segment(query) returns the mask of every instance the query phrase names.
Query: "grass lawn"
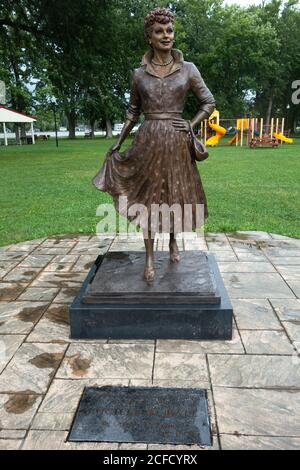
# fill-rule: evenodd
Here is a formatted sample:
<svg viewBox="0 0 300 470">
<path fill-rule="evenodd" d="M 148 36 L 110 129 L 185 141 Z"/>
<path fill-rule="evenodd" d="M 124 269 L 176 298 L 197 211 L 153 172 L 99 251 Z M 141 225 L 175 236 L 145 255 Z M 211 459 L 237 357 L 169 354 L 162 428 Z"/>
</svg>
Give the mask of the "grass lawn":
<svg viewBox="0 0 300 470">
<path fill-rule="evenodd" d="M 110 196 L 95 190 L 90 181 L 102 164 L 106 151 L 115 140 L 96 139 L 92 140 L 60 140 L 58 150 L 53 139 L 48 142 L 42 142 L 35 145 L 0 147 L 1 183 L 0 245 L 38 238 L 48 235 L 83 232 L 95 232 L 96 223 L 100 220 L 95 214 L 97 206 L 102 202 L 111 202 Z M 205 227 L 205 231 L 217 231 L 255 230 L 271 232 L 294 237 L 300 237 L 300 139 L 296 140 L 294 145 L 282 145 L 277 149 L 265 148 L 253 150 L 237 147 L 219 147 L 211 149 L 209 159 L 198 164 L 207 196 L 210 215 Z M 126 145 L 130 145 L 130 140 L 126 140 Z"/>
</svg>

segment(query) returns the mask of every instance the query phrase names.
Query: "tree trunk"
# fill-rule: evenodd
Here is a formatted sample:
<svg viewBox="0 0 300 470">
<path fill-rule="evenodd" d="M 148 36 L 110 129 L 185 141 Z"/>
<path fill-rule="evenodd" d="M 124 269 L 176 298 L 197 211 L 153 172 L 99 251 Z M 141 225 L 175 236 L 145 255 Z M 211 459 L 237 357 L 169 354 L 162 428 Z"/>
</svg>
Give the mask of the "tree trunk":
<svg viewBox="0 0 300 470">
<path fill-rule="evenodd" d="M 76 114 L 74 110 L 72 110 L 67 113 L 66 114 L 68 122 L 69 137 L 70 139 L 74 139 L 76 137 L 75 133 L 76 121 Z"/>
<path fill-rule="evenodd" d="M 19 124 L 15 124 L 14 127 L 15 134 L 16 138 L 16 144 L 19 145 L 21 144 L 20 135 L 20 126 Z"/>
<path fill-rule="evenodd" d="M 273 104 L 273 93 L 271 93 L 269 97 L 268 104 L 268 106 L 266 116 L 266 124 L 265 122 L 266 128 L 266 133 L 270 132 L 269 131 L 269 128 L 271 119 Z"/>
<path fill-rule="evenodd" d="M 26 140 L 26 127 L 25 129 L 26 124 L 24 123 L 23 122 L 20 126 L 21 134 L 21 138 L 25 138 Z"/>
<path fill-rule="evenodd" d="M 95 120 L 90 120 L 90 121 L 91 137 L 94 138 L 95 136 L 94 134 Z"/>
<path fill-rule="evenodd" d="M 106 121 L 106 138 L 111 138 L 113 137 L 112 130 L 112 125 L 111 120 L 107 118 Z"/>
</svg>

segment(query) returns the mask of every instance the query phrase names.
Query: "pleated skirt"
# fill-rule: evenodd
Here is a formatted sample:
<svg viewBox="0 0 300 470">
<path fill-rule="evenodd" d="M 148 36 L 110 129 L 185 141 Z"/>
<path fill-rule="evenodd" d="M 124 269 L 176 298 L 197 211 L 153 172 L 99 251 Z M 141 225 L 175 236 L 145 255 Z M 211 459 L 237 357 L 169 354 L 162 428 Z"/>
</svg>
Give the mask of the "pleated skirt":
<svg viewBox="0 0 300 470">
<path fill-rule="evenodd" d="M 157 232 L 178 232 L 195 230 L 201 226 L 208 215 L 207 203 L 199 172 L 196 163 L 191 157 L 188 133 L 181 131 L 177 131 L 169 120 L 145 120 L 139 128 L 130 147 L 122 152 L 115 151 L 106 155 L 102 168 L 93 179 L 93 184 L 98 190 L 109 193 L 113 198 L 115 206 L 119 213 L 143 229 L 153 230 Z M 160 208 L 172 207 L 169 224 L 163 221 Z M 181 220 L 178 221 L 181 209 Z M 157 211 L 159 211 L 159 219 L 157 219 Z M 142 215 L 141 210 L 146 207 Z"/>
</svg>

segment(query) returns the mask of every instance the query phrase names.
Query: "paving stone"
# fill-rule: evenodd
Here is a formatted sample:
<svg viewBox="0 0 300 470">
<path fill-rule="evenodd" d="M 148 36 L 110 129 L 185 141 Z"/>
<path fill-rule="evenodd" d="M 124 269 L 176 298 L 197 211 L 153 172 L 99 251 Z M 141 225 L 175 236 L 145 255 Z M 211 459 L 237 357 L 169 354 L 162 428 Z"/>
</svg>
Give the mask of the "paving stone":
<svg viewBox="0 0 300 470">
<path fill-rule="evenodd" d="M 58 294 L 55 298 L 55 302 L 60 303 L 65 303 L 69 305 L 71 304 L 78 293 L 80 289 L 80 287 L 75 287 L 77 288 L 71 287 L 67 287 L 69 288 L 62 288 Z"/>
<path fill-rule="evenodd" d="M 69 253 L 71 248 L 69 247 L 38 247 L 31 253 L 34 255 L 65 255 Z"/>
<path fill-rule="evenodd" d="M 271 297 L 276 298 L 295 298 L 293 293 L 282 279 L 279 274 L 273 273 L 222 273 L 222 277 L 227 288 L 230 298 L 244 298 L 248 299 L 252 298 L 256 299 L 261 298 L 267 298 Z"/>
<path fill-rule="evenodd" d="M 50 414 L 54 413 L 67 414 L 71 413 L 73 416 L 78 406 L 84 387 L 91 386 L 99 386 L 99 387 L 108 385 L 123 386 L 128 386 L 129 382 L 128 379 L 86 379 L 74 380 L 54 379 L 47 393 L 39 410 L 39 413 L 45 413 Z"/>
<path fill-rule="evenodd" d="M 290 355 L 294 353 L 294 349 L 286 335 L 284 331 L 258 331 L 240 330 L 240 332 L 247 354 L 274 354 L 272 355 L 288 354 Z"/>
<path fill-rule="evenodd" d="M 263 253 L 255 249 L 247 250 L 236 249 L 233 245 L 233 247 L 239 261 L 242 262 L 266 262 L 266 258 Z"/>
<path fill-rule="evenodd" d="M 16 392 L 36 393 L 40 394 L 45 392 L 54 374 L 62 359 L 67 346 L 60 344 L 24 343 L 18 350 L 6 368 L 2 373 L 0 377 L 0 393 L 7 393 Z"/>
<path fill-rule="evenodd" d="M 279 240 L 294 240 L 290 237 L 288 237 L 283 235 L 271 233 L 269 233 L 272 238 L 272 239 Z"/>
<path fill-rule="evenodd" d="M 88 242 L 82 242 L 84 243 L 79 242 L 72 250 L 71 254 L 93 254 L 97 256 L 98 255 L 106 253 L 110 245 L 106 242 L 98 242 L 94 243 Z"/>
<path fill-rule="evenodd" d="M 31 426 L 31 429 L 40 430 L 48 430 L 67 431 L 70 429 L 74 418 L 74 413 L 59 413 L 53 412 L 49 413 L 39 412 L 35 417 Z"/>
<path fill-rule="evenodd" d="M 300 322 L 296 322 L 290 321 L 292 322 L 283 322 L 284 327 L 286 330 L 293 343 L 298 343 L 297 349 L 299 350 L 300 342 Z"/>
<path fill-rule="evenodd" d="M 220 272 L 235 273 L 243 273 L 241 272 L 250 273 L 254 273 L 259 272 L 261 273 L 276 272 L 275 268 L 269 263 L 265 262 L 256 262 L 252 261 L 250 262 L 244 261 L 239 262 L 219 262 L 218 265 Z"/>
<path fill-rule="evenodd" d="M 0 374 L 11 359 L 17 350 L 24 340 L 26 336 L 18 335 L 0 335 Z"/>
<path fill-rule="evenodd" d="M 157 343 L 156 352 L 177 353 L 188 353 L 192 354 L 197 353 L 201 354 L 210 353 L 244 353 L 244 349 L 239 335 L 236 329 L 233 329 L 233 336 L 232 340 L 225 341 L 213 340 L 202 341 L 188 340 L 158 340 Z"/>
<path fill-rule="evenodd" d="M 5 439 L 0 439 L 0 450 L 19 450 L 23 442 L 23 440 Z"/>
<path fill-rule="evenodd" d="M 300 280 L 288 280 L 286 281 L 289 286 L 298 298 L 300 298 Z"/>
<path fill-rule="evenodd" d="M 114 243 L 109 247 L 109 251 L 111 252 L 126 251 L 145 251 L 145 249 L 144 242 L 138 242 L 136 243 Z"/>
<path fill-rule="evenodd" d="M 19 283 L 11 282 L 1 282 L 0 285 L 0 301 L 12 301 L 17 299 L 17 298 L 23 291 L 27 285 L 28 284 L 24 283 L 18 282 Z"/>
<path fill-rule="evenodd" d="M 28 429 L 33 417 L 37 410 L 42 398 L 35 394 L 21 394 L 15 393 L 13 394 L 0 394 L 0 415 L 1 429 L 8 429 L 12 430 L 23 429 Z"/>
<path fill-rule="evenodd" d="M 91 255 L 80 255 L 79 258 L 74 266 L 73 265 L 72 272 L 85 272 L 89 271 L 95 262 L 95 261 L 97 257 L 93 254 Z"/>
<path fill-rule="evenodd" d="M 79 254 L 69 254 L 67 255 L 56 255 L 52 258 L 52 262 L 55 263 L 61 264 L 62 263 L 66 263 L 75 264 L 79 258 Z"/>
<path fill-rule="evenodd" d="M 215 241 L 211 241 L 207 240 L 207 242 L 208 248 L 210 252 L 221 251 L 232 251 L 232 248 L 228 240 L 227 239 L 225 240 Z"/>
<path fill-rule="evenodd" d="M 263 250 L 266 256 L 273 262 L 273 258 L 284 258 L 288 257 L 290 258 L 295 257 L 299 257 L 300 255 L 300 249 L 294 249 L 284 248 L 271 247 L 267 248 L 263 248 Z"/>
<path fill-rule="evenodd" d="M 218 241 L 225 240 L 225 242 L 228 238 L 227 237 L 227 233 L 217 232 L 206 232 L 205 235 L 205 239 L 208 241 Z"/>
<path fill-rule="evenodd" d="M 201 354 L 177 353 L 155 353 L 154 380 L 161 380 L 166 378 L 176 380 L 197 380 L 203 384 L 204 388 L 208 388 L 209 380 L 205 356 Z"/>
<path fill-rule="evenodd" d="M 34 243 L 34 241 L 30 242 L 24 242 L 16 244 L 11 245 L 8 249 L 7 251 L 10 252 L 25 252 L 23 253 L 28 254 L 30 253 L 39 246 L 39 243 Z"/>
<path fill-rule="evenodd" d="M 227 232 L 226 234 L 229 240 L 243 240 L 245 241 L 250 240 L 271 240 L 272 238 L 268 232 L 258 231 L 237 231 L 235 232 Z"/>
<path fill-rule="evenodd" d="M 57 247 L 62 248 L 60 247 L 67 248 L 73 248 L 77 242 L 76 239 L 71 240 L 69 239 L 51 238 L 47 238 L 49 239 L 44 240 L 40 246 L 43 248 L 46 247 L 51 247 L 55 248 Z"/>
<path fill-rule="evenodd" d="M 191 240 L 183 240 L 183 249 L 186 251 L 192 251 L 190 250 L 198 251 L 198 250 L 207 252 L 208 250 L 208 248 L 206 242 L 201 239 L 199 241 Z"/>
<path fill-rule="evenodd" d="M 287 436 L 300 437 L 300 421 L 298 418 L 300 411 L 300 391 L 274 390 L 259 390 L 230 388 L 214 387 L 214 397 L 220 433 L 280 436 Z"/>
<path fill-rule="evenodd" d="M 65 234 L 57 235 L 52 237 L 48 237 L 48 239 L 56 239 L 70 241 L 75 241 L 79 242 L 80 241 L 85 242 L 89 241 L 92 237 L 91 234 L 87 233 L 67 233 L 69 234 Z"/>
<path fill-rule="evenodd" d="M 53 255 L 30 255 L 25 258 L 18 266 L 21 267 L 26 267 L 35 268 L 39 267 L 42 268 L 46 266 L 53 258 Z"/>
<path fill-rule="evenodd" d="M 16 301 L 17 302 L 0 302 L 0 334 L 27 334 L 38 321 L 48 306 L 47 302 Z"/>
<path fill-rule="evenodd" d="M 269 388 L 300 388 L 300 366 L 293 360 L 293 356 L 288 356 L 238 355 L 208 355 L 209 367 L 213 386 L 232 387 Z"/>
<path fill-rule="evenodd" d="M 168 451 L 172 450 L 177 451 L 187 451 L 214 450 L 219 450 L 219 446 L 217 436 L 213 436 L 213 445 L 208 447 L 204 446 L 192 445 L 169 445 L 153 444 L 149 444 L 148 446 L 148 450 L 153 451 Z"/>
<path fill-rule="evenodd" d="M 233 250 L 229 251 L 229 250 L 227 251 L 218 251 L 214 253 L 213 253 L 215 258 L 217 262 L 231 262 L 238 261 L 238 259 Z"/>
<path fill-rule="evenodd" d="M 10 261 L 16 260 L 20 262 L 21 261 L 26 257 L 26 253 L 21 251 L 20 252 L 16 252 L 4 251 L 5 252 L 0 252 L 0 260 L 1 262 Z"/>
<path fill-rule="evenodd" d="M 18 430 L 2 429 L 4 430 L 0 430 L 0 439 L 22 439 L 24 438 L 26 434 L 26 430 Z"/>
<path fill-rule="evenodd" d="M 3 280 L 6 282 L 30 282 L 37 276 L 40 271 L 40 268 L 39 268 L 17 267 L 12 270 L 5 276 Z"/>
<path fill-rule="evenodd" d="M 33 430 L 29 431 L 28 435 L 22 447 L 22 450 L 76 450 L 74 449 L 83 450 L 118 450 L 118 443 L 86 443 L 88 442 L 81 443 L 67 442 L 68 432 L 64 431 L 45 431 Z"/>
<path fill-rule="evenodd" d="M 86 273 L 64 272 L 46 272 L 44 271 L 32 282 L 31 287 L 43 287 L 41 288 L 49 287 L 61 287 L 59 288 L 68 287 L 75 287 L 80 286 L 86 277 Z"/>
<path fill-rule="evenodd" d="M 279 437 L 257 436 L 238 436 L 230 434 L 221 434 L 221 444 L 222 450 L 300 450 L 300 438 L 286 437 Z"/>
<path fill-rule="evenodd" d="M 41 320 L 37 324 L 27 339 L 27 342 L 59 342 L 70 342 L 69 313 L 69 307 L 65 304 L 57 304 L 53 303 L 48 309 Z"/>
<path fill-rule="evenodd" d="M 147 450 L 147 444 L 139 444 L 137 443 L 133 444 L 127 443 L 123 443 L 119 445 L 118 450 L 132 450 L 130 451 L 139 450 Z"/>
<path fill-rule="evenodd" d="M 45 268 L 44 272 L 69 272 L 72 270 L 73 264 L 74 263 L 60 263 L 50 262 Z"/>
<path fill-rule="evenodd" d="M 85 377 L 90 378 L 146 378 L 151 377 L 153 362 L 154 347 L 146 344 L 91 344 L 81 343 L 79 344 L 71 344 L 64 360 L 57 374 L 57 378 L 72 378 L 77 379 Z"/>
<path fill-rule="evenodd" d="M 277 248 L 291 250 L 300 250 L 300 239 L 291 238 L 283 240 L 275 240 L 273 239 L 270 241 L 265 242 L 265 241 L 261 243 L 259 242 L 263 249 L 264 248 Z"/>
<path fill-rule="evenodd" d="M 298 299 L 287 299 L 283 300 L 277 299 L 270 299 L 270 301 L 281 321 L 299 321 L 300 323 L 300 300 Z"/>
<path fill-rule="evenodd" d="M 0 261 L 0 279 L 4 278 L 11 270 L 17 266 L 18 262 L 17 260 L 13 261 Z"/>
<path fill-rule="evenodd" d="M 300 266 L 292 265 L 277 265 L 276 268 L 285 280 L 296 280 L 300 281 Z"/>
<path fill-rule="evenodd" d="M 300 264 L 300 256 L 287 256 L 285 257 L 272 257 L 271 260 L 273 264 L 274 264 L 276 268 L 278 265 L 282 266 L 283 264 L 290 265 L 295 265 L 299 266 Z"/>
<path fill-rule="evenodd" d="M 38 302 L 43 301 L 52 301 L 59 291 L 59 288 L 41 287 L 28 287 L 22 294 L 19 298 L 19 300 L 29 300 Z"/>
</svg>

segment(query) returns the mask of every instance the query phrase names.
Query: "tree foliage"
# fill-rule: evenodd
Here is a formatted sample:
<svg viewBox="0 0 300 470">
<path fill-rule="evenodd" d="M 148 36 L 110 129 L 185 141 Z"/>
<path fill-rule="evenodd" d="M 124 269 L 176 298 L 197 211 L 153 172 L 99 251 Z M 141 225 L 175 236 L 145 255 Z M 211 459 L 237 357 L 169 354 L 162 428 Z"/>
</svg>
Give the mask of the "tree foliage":
<svg viewBox="0 0 300 470">
<path fill-rule="evenodd" d="M 67 118 L 71 137 L 75 136 L 75 124 L 78 119 L 84 119 L 93 128 L 96 122 L 109 128 L 112 122 L 121 121 L 124 117 L 132 69 L 138 66 L 147 47 L 144 36 L 143 20 L 147 12 L 157 5 L 166 6 L 172 9 L 176 16 L 176 39 L 175 46 L 183 51 L 185 59 L 196 64 L 216 97 L 218 108 L 224 117 L 236 117 L 250 113 L 268 118 L 272 115 L 285 116 L 288 104 L 290 124 L 300 118 L 300 108 L 291 102 L 291 83 L 300 78 L 300 15 L 298 0 L 268 0 L 259 5 L 243 8 L 236 5 L 229 6 L 221 0 L 175 0 L 171 2 L 147 0 L 24 0 L 0 0 L 0 78 L 6 82 L 11 105 L 20 111 L 34 111 L 39 115 L 48 114 L 42 119 L 50 119 L 46 104 L 52 96 L 56 97 L 59 107 Z M 194 113 L 197 108 L 197 101 L 191 96 L 187 103 L 187 115 Z M 30 85 L 34 78 L 35 85 Z"/>
</svg>

